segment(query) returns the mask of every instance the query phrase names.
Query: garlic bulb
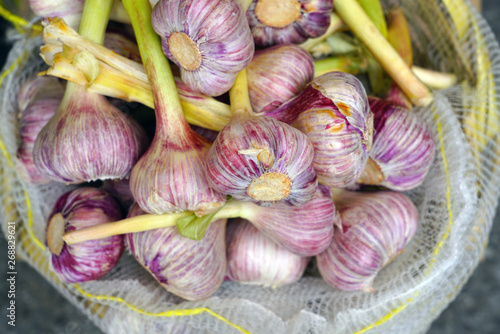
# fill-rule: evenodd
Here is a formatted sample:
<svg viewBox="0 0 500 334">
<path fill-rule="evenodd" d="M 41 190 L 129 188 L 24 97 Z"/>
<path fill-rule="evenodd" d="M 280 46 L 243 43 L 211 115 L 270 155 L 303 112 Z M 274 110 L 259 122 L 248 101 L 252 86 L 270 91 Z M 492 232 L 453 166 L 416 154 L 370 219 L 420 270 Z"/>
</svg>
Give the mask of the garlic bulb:
<svg viewBox="0 0 500 334">
<path fill-rule="evenodd" d="M 181 78 L 190 88 L 211 96 L 221 95 L 230 89 L 239 71 L 243 70 L 251 60 L 254 52 L 254 45 L 251 33 L 243 11 L 237 1 L 231 0 L 160 0 L 156 5 L 153 11 L 152 18 L 153 28 L 161 38 L 165 55 L 181 69 Z"/>
<path fill-rule="evenodd" d="M 298 280 L 303 274 L 310 259 L 292 253 L 277 244 L 258 230 L 249 222 L 242 219 L 238 219 L 229 223 L 226 232 L 227 256 L 227 274 L 230 279 L 241 283 L 268 286 L 273 288 L 292 283 Z"/>
<path fill-rule="evenodd" d="M 361 290 L 369 292 L 373 292 L 372 283 L 378 272 L 404 250 L 406 246 L 417 230 L 418 214 L 416 207 L 405 195 L 394 192 L 357 193 L 344 191 L 336 196 L 335 200 L 341 221 L 341 226 L 336 232 L 329 248 L 317 256 L 318 267 L 321 275 L 326 282 L 336 288 L 344 290 Z"/>
<path fill-rule="evenodd" d="M 368 155 L 372 145 L 373 127 L 373 115 L 369 107 L 365 90 L 360 81 L 351 75 L 341 72 L 330 72 L 314 79 L 301 94 L 285 103 L 274 111 L 263 114 L 293 125 L 307 135 L 314 148 L 314 160 L 313 164 L 317 174 L 319 182 L 332 187 L 346 187 L 353 184 L 361 175 L 368 160 Z"/>
<path fill-rule="evenodd" d="M 117 202 L 108 194 L 102 190 L 95 188 L 85 187 L 68 192 L 60 197 L 54 207 L 49 217 L 49 224 L 47 230 L 47 243 L 52 253 L 51 262 L 54 270 L 59 278 L 69 283 L 76 283 L 99 279 L 114 267 L 121 255 L 124 248 L 122 235 L 108 237 L 103 239 L 95 240 L 72 245 L 65 244 L 62 239 L 62 234 L 66 231 L 76 230 L 118 220 L 122 218 L 121 210 Z"/>
<path fill-rule="evenodd" d="M 310 54 L 300 47 L 292 44 L 282 44 L 262 50 L 256 51 L 252 60 L 247 68 L 250 100 L 255 113 L 271 111 L 278 107 L 283 103 L 299 94 L 314 77 L 314 63 Z"/>
<path fill-rule="evenodd" d="M 107 31 L 104 38 L 103 46 L 130 60 L 140 63 L 142 62 L 139 49 L 138 49 L 137 45 L 121 33 L 111 31 Z"/>
<path fill-rule="evenodd" d="M 33 148 L 35 140 L 42 129 L 55 114 L 60 104 L 64 94 L 64 87 L 56 78 L 42 77 L 34 77 L 22 85 L 18 94 L 18 108 L 20 115 L 20 123 L 19 127 L 20 143 L 16 155 L 16 166 L 21 177 L 26 181 L 33 184 L 45 184 L 50 182 L 51 180 L 39 172 L 33 161 Z"/>
<path fill-rule="evenodd" d="M 409 110 L 376 98 L 369 98 L 370 106 L 374 114 L 374 130 L 373 145 L 370 155 L 370 160 L 358 183 L 384 186 L 392 190 L 401 191 L 408 191 L 420 185 L 425 178 L 435 157 L 435 138 L 423 120 L 419 119 L 415 113 Z"/>
<path fill-rule="evenodd" d="M 247 11 L 247 18 L 256 44 L 260 46 L 267 46 L 277 44 L 284 44 L 288 43 L 299 44 L 310 38 L 318 37 L 326 32 L 330 24 L 330 15 L 333 9 L 333 0 L 253 0 Z"/>
<path fill-rule="evenodd" d="M 134 199 L 132 194 L 130 190 L 129 179 L 122 179 L 120 180 L 116 179 L 114 180 L 105 180 L 102 187 L 104 190 L 118 200 L 118 201 L 124 209 L 128 210 L 129 207 L 134 203 Z"/>
<path fill-rule="evenodd" d="M 226 270 L 225 226 L 227 220 L 218 220 L 209 226 L 203 238 L 198 241 L 182 237 L 175 226 L 136 233 L 127 234 L 125 240 L 127 247 L 141 265 L 145 267 L 166 290 L 187 300 L 199 300 L 207 298 L 214 294 L 223 282 Z M 144 212 L 135 204 L 130 210 L 128 217 L 133 217 Z"/>
<path fill-rule="evenodd" d="M 147 145 L 148 140 L 145 132 L 137 122 L 114 107 L 103 96 L 86 92 L 84 87 L 72 84 L 68 84 L 65 95 L 57 112 L 41 131 L 36 140 L 34 147 L 34 162 L 39 171 L 51 180 L 68 183 L 80 183 L 89 181 L 111 179 L 120 179 L 128 176 Z"/>
<path fill-rule="evenodd" d="M 299 205 L 308 202 L 315 192 L 317 185 L 317 178 L 312 165 L 314 155 L 312 145 L 304 134 L 288 125 L 264 116 L 260 117 L 242 116 L 234 118 L 219 134 L 206 157 L 206 177 L 211 187 L 221 193 L 230 195 L 239 200 L 246 201 L 252 201 L 263 204 L 280 202 L 292 205 Z"/>
</svg>

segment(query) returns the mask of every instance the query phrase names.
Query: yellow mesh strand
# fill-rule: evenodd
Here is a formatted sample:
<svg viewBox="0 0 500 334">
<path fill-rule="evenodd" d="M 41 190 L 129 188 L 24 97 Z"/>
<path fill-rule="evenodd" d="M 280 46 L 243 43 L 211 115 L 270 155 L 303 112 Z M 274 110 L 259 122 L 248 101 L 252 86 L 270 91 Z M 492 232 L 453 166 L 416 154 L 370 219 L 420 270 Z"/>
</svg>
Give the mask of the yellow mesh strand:
<svg viewBox="0 0 500 334">
<path fill-rule="evenodd" d="M 0 16 L 1 16 L 6 20 L 14 24 L 15 28 L 19 30 L 18 27 L 27 27 L 29 24 L 26 20 L 12 13 L 0 5 Z M 38 24 L 35 24 L 30 27 L 34 30 L 41 32 L 43 28 L 42 27 L 42 26 Z"/>
</svg>

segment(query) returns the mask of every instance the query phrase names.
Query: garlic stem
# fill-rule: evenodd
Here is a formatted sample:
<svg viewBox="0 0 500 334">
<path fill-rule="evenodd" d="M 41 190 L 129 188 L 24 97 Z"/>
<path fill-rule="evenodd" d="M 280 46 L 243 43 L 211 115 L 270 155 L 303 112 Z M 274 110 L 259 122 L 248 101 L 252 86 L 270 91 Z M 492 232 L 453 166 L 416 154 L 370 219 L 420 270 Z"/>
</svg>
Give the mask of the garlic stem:
<svg viewBox="0 0 500 334">
<path fill-rule="evenodd" d="M 354 75 L 366 72 L 368 68 L 368 63 L 366 59 L 356 55 L 348 55 L 344 56 L 339 56 L 322 59 L 314 62 L 314 76 L 318 77 L 329 72 L 335 71 L 339 71 L 348 73 Z"/>
<path fill-rule="evenodd" d="M 230 100 L 230 105 L 232 117 L 236 116 L 251 115 L 252 113 L 252 108 L 249 95 L 247 75 L 247 70 L 245 69 L 239 72 L 233 85 L 229 92 Z"/>
<path fill-rule="evenodd" d="M 340 17 L 336 14 L 332 12 L 330 19 L 330 24 L 326 32 L 322 35 L 316 38 L 311 38 L 304 42 L 298 45 L 301 47 L 308 51 L 309 51 L 317 45 L 322 42 L 330 36 L 337 32 L 341 30 L 345 27 L 345 24 Z"/>
<path fill-rule="evenodd" d="M 398 8 L 391 11 L 388 16 L 388 30 L 387 39 L 389 42 L 405 61 L 408 66 L 412 67 L 413 63 L 413 52 L 410 33 L 408 23 L 402 9 Z"/>
<path fill-rule="evenodd" d="M 425 106 L 432 102 L 433 96 L 429 89 L 413 74 L 408 66 L 400 56 L 393 48 L 370 19 L 356 0 L 335 0 L 335 8 L 340 17 L 347 23 L 354 33 L 368 48 L 377 59 L 387 72 L 396 82 L 415 105 L 420 106 Z"/>
<path fill-rule="evenodd" d="M 434 71 L 416 66 L 413 66 L 412 69 L 413 73 L 424 83 L 430 88 L 439 89 L 445 89 L 451 87 L 457 83 L 457 76 L 454 74 Z"/>
<path fill-rule="evenodd" d="M 159 228 L 175 226 L 178 219 L 184 218 L 193 214 L 193 212 L 187 211 L 177 213 L 169 213 L 160 215 L 152 214 L 147 214 L 125 219 L 115 222 L 102 224 L 90 227 L 68 232 L 63 235 L 63 240 L 68 244 L 73 244 L 80 243 L 85 241 L 101 239 L 111 236 L 123 234 L 141 232 Z M 256 205 L 251 203 L 232 200 L 222 207 L 211 220 L 212 223 L 217 220 L 226 218 L 247 217 L 251 217 L 251 207 Z"/>
<path fill-rule="evenodd" d="M 79 28 L 79 34 L 98 44 L 102 44 L 104 40 L 104 36 L 113 4 L 113 0 L 86 0 L 85 3 Z"/>
<path fill-rule="evenodd" d="M 388 35 L 388 30 L 384 14 L 383 9 L 381 5 L 380 0 L 357 0 L 357 1 L 374 24 L 386 39 Z"/>
</svg>

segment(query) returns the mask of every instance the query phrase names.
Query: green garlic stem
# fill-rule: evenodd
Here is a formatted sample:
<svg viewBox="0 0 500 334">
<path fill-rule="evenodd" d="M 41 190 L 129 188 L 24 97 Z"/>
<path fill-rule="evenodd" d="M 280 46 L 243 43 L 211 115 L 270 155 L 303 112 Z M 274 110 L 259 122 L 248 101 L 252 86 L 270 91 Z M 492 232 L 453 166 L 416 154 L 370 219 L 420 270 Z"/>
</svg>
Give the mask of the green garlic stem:
<svg viewBox="0 0 500 334">
<path fill-rule="evenodd" d="M 173 130 L 182 132 L 188 126 L 184 116 L 183 111 L 171 69 L 167 59 L 163 52 L 160 38 L 153 29 L 151 19 L 152 8 L 148 0 L 124 0 L 123 4 L 130 18 L 133 27 L 143 63 L 153 94 L 157 121 L 162 123 L 166 126 L 161 130 L 169 132 Z"/>
<path fill-rule="evenodd" d="M 249 96 L 248 84 L 247 73 L 247 69 L 245 69 L 239 72 L 233 85 L 229 92 L 230 100 L 230 105 L 232 117 L 239 116 L 248 115 L 252 115 L 252 108 Z"/>
<path fill-rule="evenodd" d="M 386 39 L 388 35 L 388 31 L 386 22 L 382 6 L 379 0 L 357 0 L 365 12 L 381 33 Z"/>
<path fill-rule="evenodd" d="M 348 73 L 355 75 L 366 72 L 368 65 L 366 59 L 356 55 L 347 55 L 343 56 L 331 57 L 319 60 L 314 62 L 314 66 L 315 70 L 314 74 L 316 78 L 317 77 L 329 72 L 336 71 L 340 71 Z"/>
<path fill-rule="evenodd" d="M 113 4 L 113 0 L 86 0 L 84 6 L 83 12 L 79 28 L 79 34 L 98 44 L 102 44 L 104 40 L 104 36 Z"/>
</svg>

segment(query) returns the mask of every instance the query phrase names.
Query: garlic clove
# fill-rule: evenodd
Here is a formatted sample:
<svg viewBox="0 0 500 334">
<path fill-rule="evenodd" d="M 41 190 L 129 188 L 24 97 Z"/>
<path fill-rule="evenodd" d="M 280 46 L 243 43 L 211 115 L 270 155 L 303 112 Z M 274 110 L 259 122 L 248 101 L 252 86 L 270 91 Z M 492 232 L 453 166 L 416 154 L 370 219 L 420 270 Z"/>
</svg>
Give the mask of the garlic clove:
<svg viewBox="0 0 500 334">
<path fill-rule="evenodd" d="M 207 180 L 212 188 L 221 193 L 230 195 L 239 200 L 256 202 L 261 204 L 282 202 L 291 205 L 299 205 L 308 202 L 313 196 L 317 186 L 316 174 L 312 168 L 313 150 L 308 138 L 299 131 L 285 124 L 266 117 L 241 116 L 234 118 L 219 134 L 216 140 L 208 152 L 205 163 Z"/>
<path fill-rule="evenodd" d="M 285 102 L 299 94 L 313 78 L 314 74 L 314 63 L 310 54 L 300 47 L 292 44 L 284 44 L 275 46 L 262 50 L 256 51 L 252 60 L 247 68 L 250 100 L 255 113 L 267 112 L 275 109 Z"/>
<path fill-rule="evenodd" d="M 332 242 L 328 249 L 317 256 L 318 267 L 321 275 L 327 283 L 336 288 L 343 290 L 353 290 L 374 291 L 372 285 L 377 273 L 403 251 L 417 230 L 418 220 L 418 213 L 414 204 L 403 194 L 387 191 L 371 193 L 359 193 L 343 191 L 335 197 L 335 200 L 341 221 L 341 226 L 336 232 Z"/>
<path fill-rule="evenodd" d="M 21 177 L 27 182 L 34 184 L 45 184 L 51 182 L 49 178 L 42 174 L 35 165 L 33 158 L 33 151 L 35 140 L 42 129 L 55 114 L 60 104 L 64 94 L 64 87 L 56 78 L 40 77 L 36 77 L 29 80 L 21 86 L 18 96 L 18 104 L 20 115 L 19 133 L 20 139 L 20 144 L 16 153 L 15 163 Z"/>
<path fill-rule="evenodd" d="M 250 220 L 252 224 L 264 234 L 289 251 L 295 254 L 305 257 L 316 255 L 324 251 L 330 244 L 332 240 L 334 231 L 334 224 L 339 223 L 335 213 L 335 205 L 331 198 L 329 189 L 325 186 L 319 185 L 314 195 L 311 200 L 304 204 L 296 206 L 291 206 L 281 203 L 269 207 L 255 206 L 247 206 L 247 210 L 242 210 L 240 217 Z"/>
<path fill-rule="evenodd" d="M 39 171 L 48 178 L 55 181 L 69 183 L 79 183 L 97 180 L 116 179 L 127 177 L 147 145 L 148 139 L 142 127 L 129 116 L 122 113 L 108 102 L 104 96 L 85 92 L 83 87 L 76 85 L 69 86 L 57 112 L 38 135 L 34 145 L 34 162 Z"/>
<path fill-rule="evenodd" d="M 254 0 L 250 5 L 246 13 L 249 24 L 256 44 L 260 46 L 268 46 L 278 44 L 284 44 L 288 43 L 299 44 L 310 38 L 318 37 L 326 32 L 330 24 L 330 14 L 333 9 L 333 0 Z"/>
<path fill-rule="evenodd" d="M 238 73 L 246 67 L 251 60 L 254 52 L 254 42 L 243 11 L 237 1 L 227 0 L 160 0 L 156 5 L 153 11 L 152 18 L 153 28 L 161 38 L 165 55 L 181 69 L 182 81 L 192 89 L 211 96 L 217 96 L 229 91 Z"/>
<path fill-rule="evenodd" d="M 435 157 L 435 139 L 426 124 L 413 112 L 380 99 L 370 97 L 369 102 L 374 114 L 374 139 L 370 157 L 371 162 L 367 166 L 362 177 L 358 182 L 364 184 L 381 185 L 395 191 L 408 191 L 420 185 L 425 178 Z M 373 178 L 374 173 L 377 177 Z"/>
<path fill-rule="evenodd" d="M 369 106 L 365 90 L 360 81 L 350 74 L 339 72 L 330 72 L 314 79 L 303 92 L 273 111 L 263 114 L 273 118 L 293 125 L 308 136 L 314 148 L 314 167 L 318 175 L 319 182 L 332 187 L 346 187 L 353 184 L 361 175 L 368 160 L 368 155 L 372 145 L 373 131 L 373 116 Z"/>
<path fill-rule="evenodd" d="M 207 298 L 214 294 L 223 282 L 226 270 L 225 226 L 227 221 L 223 219 L 210 224 L 203 238 L 198 241 L 182 237 L 175 226 L 157 229 L 144 232 L 127 234 L 125 238 L 126 245 L 140 264 L 147 269 L 166 290 L 187 300 L 199 300 Z M 131 217 L 144 213 L 137 205 L 133 205 L 127 217 Z"/>
<path fill-rule="evenodd" d="M 227 256 L 227 274 L 230 279 L 239 283 L 259 285 L 275 288 L 297 281 L 303 274 L 310 259 L 292 253 L 276 243 L 258 230 L 248 221 L 241 219 L 229 222 L 226 232 Z"/>
<path fill-rule="evenodd" d="M 53 269 L 59 278 L 69 283 L 76 283 L 99 279 L 107 273 L 114 267 L 121 255 L 124 248 L 122 235 L 113 236 L 97 240 L 87 241 L 78 244 L 68 245 L 62 241 L 62 234 L 66 231 L 71 231 L 119 220 L 122 218 L 121 210 L 116 201 L 108 194 L 102 190 L 96 188 L 84 187 L 68 192 L 60 197 L 54 207 L 49 217 L 49 224 L 47 230 L 47 243 L 52 253 L 51 261 Z"/>
</svg>

